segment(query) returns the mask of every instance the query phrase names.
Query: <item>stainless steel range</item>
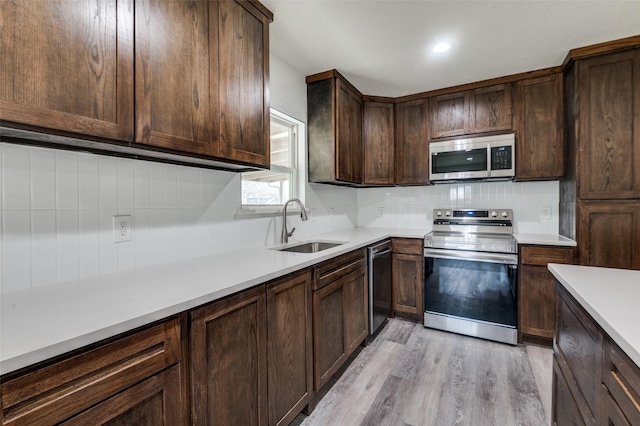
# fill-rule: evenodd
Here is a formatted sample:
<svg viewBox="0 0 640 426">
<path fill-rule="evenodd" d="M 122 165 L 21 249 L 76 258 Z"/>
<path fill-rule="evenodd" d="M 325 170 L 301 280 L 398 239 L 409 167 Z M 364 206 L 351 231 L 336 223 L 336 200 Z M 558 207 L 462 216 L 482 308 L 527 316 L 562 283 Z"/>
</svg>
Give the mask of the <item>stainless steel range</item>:
<svg viewBox="0 0 640 426">
<path fill-rule="evenodd" d="M 425 236 L 424 243 L 425 269 L 425 305 L 424 326 L 511 344 L 517 344 L 517 245 L 513 235 L 513 212 L 509 209 L 435 209 L 433 231 Z"/>
</svg>

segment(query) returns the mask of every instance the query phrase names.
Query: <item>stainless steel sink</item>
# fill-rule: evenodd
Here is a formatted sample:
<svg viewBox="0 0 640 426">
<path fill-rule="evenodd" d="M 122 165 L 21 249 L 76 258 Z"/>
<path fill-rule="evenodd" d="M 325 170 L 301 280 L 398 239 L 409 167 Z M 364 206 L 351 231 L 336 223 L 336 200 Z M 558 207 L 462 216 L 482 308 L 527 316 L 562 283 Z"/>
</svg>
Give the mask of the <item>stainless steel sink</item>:
<svg viewBox="0 0 640 426">
<path fill-rule="evenodd" d="M 307 253 L 314 253 L 335 247 L 344 244 L 343 242 L 333 242 L 317 241 L 313 241 L 278 249 L 275 250 L 282 251 L 290 252 Z"/>
</svg>

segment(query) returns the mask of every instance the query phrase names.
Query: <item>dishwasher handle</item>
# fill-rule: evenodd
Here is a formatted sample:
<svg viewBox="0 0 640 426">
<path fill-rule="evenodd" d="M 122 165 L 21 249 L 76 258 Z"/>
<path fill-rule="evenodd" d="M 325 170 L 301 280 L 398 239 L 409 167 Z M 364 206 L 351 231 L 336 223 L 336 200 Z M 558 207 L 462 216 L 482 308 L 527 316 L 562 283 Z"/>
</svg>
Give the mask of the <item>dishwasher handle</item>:
<svg viewBox="0 0 640 426">
<path fill-rule="evenodd" d="M 391 252 L 393 250 L 390 248 L 388 249 L 383 251 L 377 252 L 373 251 L 372 254 L 372 258 L 374 259 L 381 256 L 385 255 Z"/>
</svg>

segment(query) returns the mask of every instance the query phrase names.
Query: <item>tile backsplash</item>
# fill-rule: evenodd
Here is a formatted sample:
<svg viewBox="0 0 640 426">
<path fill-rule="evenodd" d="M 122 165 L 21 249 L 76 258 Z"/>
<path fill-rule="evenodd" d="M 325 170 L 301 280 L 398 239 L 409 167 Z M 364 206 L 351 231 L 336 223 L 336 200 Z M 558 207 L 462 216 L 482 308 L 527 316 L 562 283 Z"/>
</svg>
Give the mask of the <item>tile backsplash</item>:
<svg viewBox="0 0 640 426">
<path fill-rule="evenodd" d="M 281 222 L 280 216 L 264 217 L 240 214 L 240 175 L 228 172 L 7 143 L 0 144 L 0 210 L 2 217 L 0 240 L 0 286 L 3 292 L 26 289 L 137 268 L 141 268 L 258 244 L 270 244 L 278 241 Z M 514 209 L 516 232 L 558 233 L 559 182 L 519 183 L 505 182 L 438 185 L 423 187 L 369 188 L 357 189 L 305 183 L 305 203 L 310 212 L 310 220 L 301 224 L 298 216 L 288 217 L 289 227 L 297 227 L 294 239 L 303 239 L 314 234 L 357 226 L 431 229 L 433 207 L 501 207 Z M 112 217 L 129 213 L 133 218 L 133 241 L 114 243 Z M 551 207 L 551 219 L 539 219 L 542 206 Z"/>
<path fill-rule="evenodd" d="M 514 213 L 514 233 L 534 233 L 557 234 L 559 225 L 559 181 L 546 181 L 544 182 L 484 182 L 445 184 L 425 186 L 386 188 L 366 188 L 358 189 L 358 215 L 357 222 L 359 226 L 413 228 L 431 228 L 434 208 L 511 208 Z M 541 207 L 550 207 L 551 215 L 550 219 L 541 219 Z"/>
<path fill-rule="evenodd" d="M 1 239 L 0 284 L 3 292 L 30 288 L 180 260 L 258 244 L 277 243 L 281 226 L 281 217 L 257 217 L 240 213 L 241 175 L 235 173 L 84 153 L 0 143 L 0 210 L 2 214 Z M 301 225 L 298 216 L 288 217 L 289 227 L 297 226 L 295 237 L 299 239 L 311 234 L 356 226 L 356 197 L 353 189 L 314 187 L 306 186 L 306 204 L 310 211 L 310 220 Z M 113 243 L 113 215 L 130 214 L 133 218 L 133 241 Z"/>
</svg>

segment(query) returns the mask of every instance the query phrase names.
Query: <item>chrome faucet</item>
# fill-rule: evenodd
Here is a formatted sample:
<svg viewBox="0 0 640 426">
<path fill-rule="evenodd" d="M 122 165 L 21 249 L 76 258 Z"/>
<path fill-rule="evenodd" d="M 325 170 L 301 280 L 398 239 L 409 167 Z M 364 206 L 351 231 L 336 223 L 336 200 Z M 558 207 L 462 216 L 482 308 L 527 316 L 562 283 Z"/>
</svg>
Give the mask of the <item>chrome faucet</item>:
<svg viewBox="0 0 640 426">
<path fill-rule="evenodd" d="M 308 217 L 303 202 L 297 198 L 291 198 L 285 202 L 283 209 L 282 223 L 281 243 L 288 243 L 288 238 L 292 236 L 295 230 L 295 226 L 289 233 L 287 230 L 286 219 L 287 211 L 287 207 L 290 203 L 295 202 L 300 206 L 301 211 L 300 216 L 302 221 L 307 221 Z"/>
</svg>

